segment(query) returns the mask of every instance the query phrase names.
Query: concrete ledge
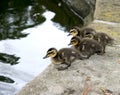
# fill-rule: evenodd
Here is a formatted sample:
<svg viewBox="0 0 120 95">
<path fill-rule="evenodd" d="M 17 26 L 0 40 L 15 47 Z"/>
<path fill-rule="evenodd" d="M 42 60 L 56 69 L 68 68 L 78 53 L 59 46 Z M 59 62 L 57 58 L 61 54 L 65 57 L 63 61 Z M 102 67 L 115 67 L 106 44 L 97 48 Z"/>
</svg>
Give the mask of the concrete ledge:
<svg viewBox="0 0 120 95">
<path fill-rule="evenodd" d="M 89 93 L 89 95 L 103 95 L 101 91 L 100 92 L 99 87 L 104 87 L 113 91 L 119 91 L 120 87 L 119 85 L 120 83 L 120 64 L 118 61 L 120 57 L 120 47 L 116 46 L 117 47 L 108 47 L 105 55 L 101 56 L 97 55 L 92 56 L 90 59 L 81 61 L 77 60 L 76 60 L 68 70 L 61 71 L 57 71 L 52 64 L 43 72 L 32 81 L 29 83 L 24 87 L 22 89 L 17 95 L 81 95 L 82 92 L 85 85 L 85 79 L 90 76 L 90 80 L 88 84 L 90 85 L 91 90 Z M 114 95 L 119 95 L 117 94 L 116 94 Z"/>
</svg>

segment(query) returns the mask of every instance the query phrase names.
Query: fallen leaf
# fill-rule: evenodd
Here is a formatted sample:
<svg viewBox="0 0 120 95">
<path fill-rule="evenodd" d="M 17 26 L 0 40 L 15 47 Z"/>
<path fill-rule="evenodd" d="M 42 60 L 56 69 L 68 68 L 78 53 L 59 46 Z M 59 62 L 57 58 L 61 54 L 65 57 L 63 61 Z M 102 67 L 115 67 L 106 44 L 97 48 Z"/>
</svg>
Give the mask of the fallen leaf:
<svg viewBox="0 0 120 95">
<path fill-rule="evenodd" d="M 120 60 L 118 60 L 118 64 L 120 64 Z"/>
</svg>

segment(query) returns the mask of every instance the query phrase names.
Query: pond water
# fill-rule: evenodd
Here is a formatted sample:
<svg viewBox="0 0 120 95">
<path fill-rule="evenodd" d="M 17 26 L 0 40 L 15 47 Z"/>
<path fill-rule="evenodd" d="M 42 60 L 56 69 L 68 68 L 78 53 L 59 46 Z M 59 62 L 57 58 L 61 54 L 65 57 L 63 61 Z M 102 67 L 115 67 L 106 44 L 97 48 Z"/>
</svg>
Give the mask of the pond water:
<svg viewBox="0 0 120 95">
<path fill-rule="evenodd" d="M 82 22 L 80 18 L 77 17 L 70 12 L 61 1 L 62 0 L 49 0 L 49 2 L 43 1 L 43 2 L 35 0 L 34 2 L 32 1 L 26 4 L 20 3 L 22 7 L 22 8 L 17 7 L 16 3 L 11 1 L 7 2 L 8 6 L 9 7 L 2 9 L 4 10 L 0 10 L 0 95 L 12 95 L 21 89 L 21 87 L 22 87 L 36 76 L 42 72 L 50 63 L 50 59 L 43 59 L 44 55 L 45 56 L 46 52 L 50 47 L 54 47 L 58 49 L 65 47 L 69 47 L 66 45 L 69 43 L 70 37 L 67 36 L 67 33 L 71 27 L 75 25 L 82 26 Z"/>
</svg>

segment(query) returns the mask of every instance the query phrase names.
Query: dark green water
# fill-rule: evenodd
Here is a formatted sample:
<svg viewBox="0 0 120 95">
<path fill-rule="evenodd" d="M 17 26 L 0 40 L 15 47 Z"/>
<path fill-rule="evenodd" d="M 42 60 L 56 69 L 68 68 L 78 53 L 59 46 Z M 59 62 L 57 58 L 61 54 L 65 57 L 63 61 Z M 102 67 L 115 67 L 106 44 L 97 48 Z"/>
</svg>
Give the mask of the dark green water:
<svg viewBox="0 0 120 95">
<path fill-rule="evenodd" d="M 50 64 L 50 59 L 44 60 L 42 58 L 45 54 L 48 48 L 53 47 L 59 48 L 66 47 L 69 42 L 70 37 L 67 37 L 67 33 L 71 27 L 75 25 L 82 26 L 82 22 L 83 23 L 81 19 L 77 17 L 71 12 L 69 10 L 61 0 L 11 0 L 12 1 L 8 0 L 4 1 L 1 1 L 0 6 L 0 86 L 0 95 L 12 95 L 18 91 L 28 82 L 41 72 Z"/>
</svg>

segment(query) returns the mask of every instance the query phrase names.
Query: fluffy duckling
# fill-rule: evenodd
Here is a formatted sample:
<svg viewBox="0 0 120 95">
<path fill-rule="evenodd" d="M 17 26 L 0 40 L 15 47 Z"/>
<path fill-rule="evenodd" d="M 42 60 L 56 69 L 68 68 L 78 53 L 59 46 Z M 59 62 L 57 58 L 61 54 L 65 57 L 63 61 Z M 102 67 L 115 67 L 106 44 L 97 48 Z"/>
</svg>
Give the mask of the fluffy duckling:
<svg viewBox="0 0 120 95">
<path fill-rule="evenodd" d="M 89 34 L 85 36 L 93 39 L 100 43 L 103 48 L 103 52 L 105 53 L 105 51 L 106 45 L 110 45 L 113 44 L 114 39 L 110 37 L 110 36 L 105 33 L 101 32 L 98 32 L 94 34 Z"/>
<path fill-rule="evenodd" d="M 77 36 L 81 37 L 81 31 L 80 33 L 81 29 L 77 26 L 75 26 L 71 29 L 70 30 L 70 34 L 69 32 L 68 36 L 72 35 L 73 36 Z"/>
<path fill-rule="evenodd" d="M 70 30 L 70 34 L 69 32 L 68 37 L 69 35 L 82 37 L 82 38 L 86 37 L 84 36 L 90 34 L 95 34 L 97 32 L 93 29 L 88 27 L 86 28 L 81 29 L 77 26 L 75 26 L 71 29 Z"/>
<path fill-rule="evenodd" d="M 42 58 L 44 59 L 50 57 L 51 58 L 51 62 L 55 65 L 59 67 L 56 69 L 60 70 L 64 70 L 71 66 L 71 63 L 76 59 L 81 59 L 81 57 L 77 51 L 73 49 L 69 48 L 63 48 L 58 51 L 56 48 L 50 48 L 50 50 L 49 48 L 45 57 Z M 66 65 L 65 66 L 65 67 L 60 66 L 62 67 L 59 66 L 62 64 Z"/>
<path fill-rule="evenodd" d="M 74 37 L 72 37 L 70 41 L 70 44 L 68 44 L 73 46 L 73 48 L 74 48 L 80 52 L 81 52 L 84 57 L 88 58 L 92 55 L 96 53 L 99 55 L 102 55 L 103 53 L 101 45 L 96 41 L 92 39 L 86 38 L 79 39 L 81 38 L 77 36 Z"/>
</svg>

